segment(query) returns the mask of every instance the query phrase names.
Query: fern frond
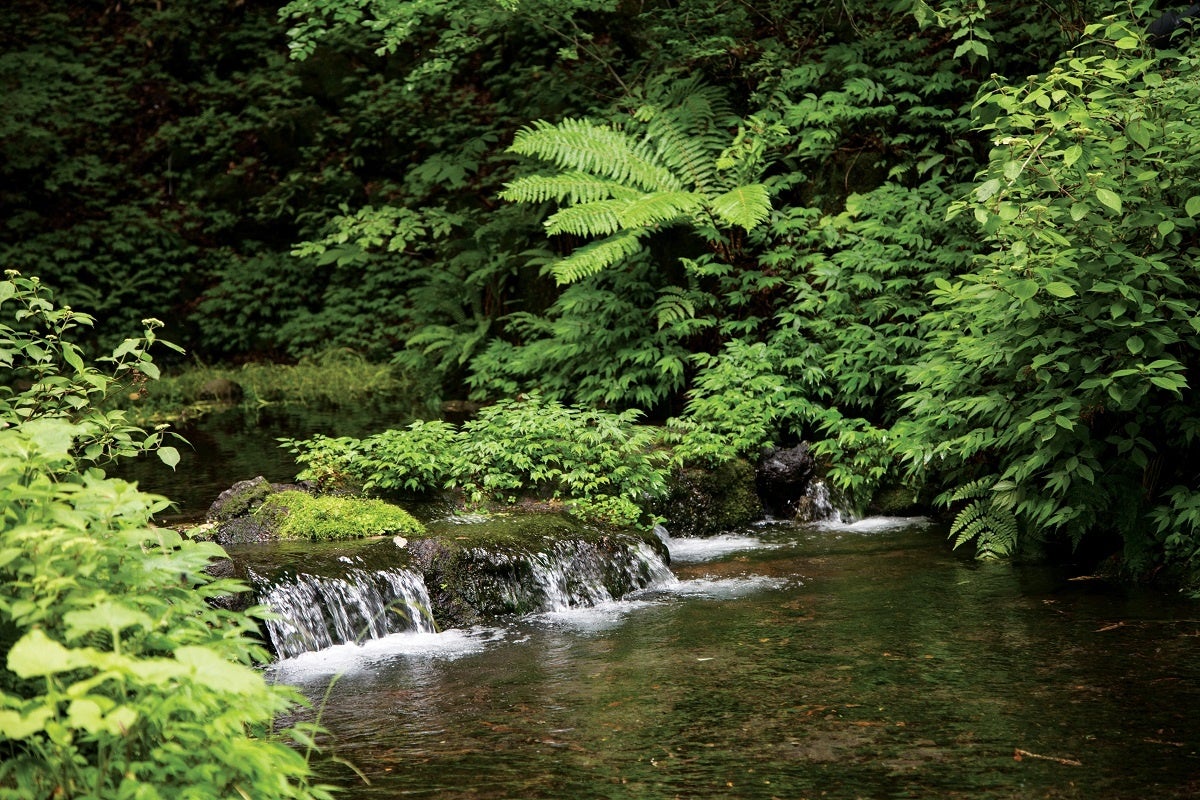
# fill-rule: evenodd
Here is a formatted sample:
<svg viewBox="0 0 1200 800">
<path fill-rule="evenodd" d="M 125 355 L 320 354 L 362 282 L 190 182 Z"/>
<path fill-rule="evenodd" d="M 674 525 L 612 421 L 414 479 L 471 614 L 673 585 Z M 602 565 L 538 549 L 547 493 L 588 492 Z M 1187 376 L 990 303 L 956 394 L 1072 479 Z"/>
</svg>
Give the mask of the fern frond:
<svg viewBox="0 0 1200 800">
<path fill-rule="evenodd" d="M 712 212 L 722 221 L 730 225 L 738 225 L 749 231 L 767 218 L 771 211 L 770 198 L 766 187 L 761 184 L 748 184 L 728 191 L 712 199 L 709 204 Z"/>
<path fill-rule="evenodd" d="M 510 152 L 536 157 L 553 163 L 564 169 L 585 172 L 648 191 L 675 190 L 682 188 L 680 180 L 666 167 L 654 161 L 650 154 L 625 132 L 580 119 L 567 118 L 556 124 L 540 120 L 516 133 Z"/>
<path fill-rule="evenodd" d="M 614 233 L 623 227 L 621 212 L 628 206 L 628 202 L 617 200 L 605 200 L 574 205 L 561 209 L 545 220 L 546 232 L 553 235 L 566 233 L 581 236 L 600 236 Z"/>
<path fill-rule="evenodd" d="M 555 175 L 540 175 L 523 177 L 505 184 L 505 189 L 498 195 L 503 199 L 511 202 L 540 203 L 548 201 L 578 203 L 588 203 L 610 199 L 635 199 L 639 194 L 636 190 L 609 179 L 578 171 L 570 171 Z"/>
<path fill-rule="evenodd" d="M 565 258 L 551 266 L 551 271 L 560 285 L 571 283 L 595 274 L 632 256 L 642 248 L 640 238 L 643 228 L 617 234 L 581 247 Z"/>
<path fill-rule="evenodd" d="M 628 227 L 643 227 L 671 222 L 681 218 L 694 216 L 702 207 L 700 197 L 693 192 L 681 191 L 661 192 L 645 195 L 626 205 L 621 214 L 622 222 Z"/>
<path fill-rule="evenodd" d="M 1008 557 L 1015 551 L 1019 534 L 1019 526 L 1016 516 L 1009 510 L 996 502 L 994 497 L 985 498 L 980 497 L 970 503 L 957 514 L 951 526 L 950 532 L 955 548 L 975 540 L 977 559 L 988 560 Z"/>
<path fill-rule="evenodd" d="M 695 305 L 687 295 L 686 290 L 679 287 L 665 287 L 660 293 L 651 311 L 657 318 L 657 323 L 660 330 L 670 325 L 694 318 L 696 314 Z"/>
</svg>

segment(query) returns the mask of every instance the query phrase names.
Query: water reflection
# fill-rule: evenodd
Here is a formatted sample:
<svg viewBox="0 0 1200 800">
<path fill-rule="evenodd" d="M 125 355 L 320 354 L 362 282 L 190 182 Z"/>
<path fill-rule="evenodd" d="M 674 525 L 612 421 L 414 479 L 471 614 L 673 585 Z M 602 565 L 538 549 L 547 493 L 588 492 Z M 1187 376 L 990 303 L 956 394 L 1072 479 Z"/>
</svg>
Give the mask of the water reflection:
<svg viewBox="0 0 1200 800">
<path fill-rule="evenodd" d="M 782 526 L 749 531 L 765 545 L 678 567 L 681 583 L 623 606 L 514 620 L 502 628 L 454 635 L 470 645 L 447 657 L 381 640 L 370 650 L 348 651 L 346 671 L 332 688 L 321 721 L 331 730 L 330 750 L 354 762 L 373 781 L 369 787 L 332 762 L 321 767 L 361 797 L 435 796 L 441 798 L 659 797 L 798 798 L 917 797 L 1184 798 L 1200 788 L 1199 722 L 1191 712 L 1200 698 L 1199 624 L 1189 606 L 1142 594 L 1059 580 L 1051 573 L 972 563 L 949 553 L 941 533 L 927 529 L 817 530 Z M 331 679 L 329 670 L 300 670 L 283 663 L 278 672 L 319 700 Z"/>
</svg>

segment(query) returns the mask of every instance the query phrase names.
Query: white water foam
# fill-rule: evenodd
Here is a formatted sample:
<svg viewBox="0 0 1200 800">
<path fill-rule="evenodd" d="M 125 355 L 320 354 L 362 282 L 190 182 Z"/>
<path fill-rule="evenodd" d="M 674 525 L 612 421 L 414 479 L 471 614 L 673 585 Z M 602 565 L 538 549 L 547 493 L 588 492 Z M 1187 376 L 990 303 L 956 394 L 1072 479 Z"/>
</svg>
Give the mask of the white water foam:
<svg viewBox="0 0 1200 800">
<path fill-rule="evenodd" d="M 504 640 L 508 633 L 504 628 L 476 627 L 468 629 L 450 629 L 439 633 L 423 632 L 398 633 L 367 641 L 360 645 L 350 644 L 336 645 L 290 657 L 272 664 L 269 671 L 275 679 L 284 682 L 301 682 L 316 677 L 368 671 L 378 664 L 402 658 L 422 660 L 433 659 L 451 660 L 480 652 L 495 642 Z"/>
<path fill-rule="evenodd" d="M 730 599 L 765 591 L 781 589 L 789 585 L 798 584 L 799 580 L 793 579 L 758 575 L 732 578 L 696 578 L 681 581 L 667 590 L 676 595 L 722 599 Z"/>
<path fill-rule="evenodd" d="M 778 545 L 765 543 L 759 538 L 742 534 L 722 534 L 711 537 L 692 537 L 670 538 L 667 544 L 673 562 L 688 563 L 710 561 L 734 553 L 775 547 Z"/>
<path fill-rule="evenodd" d="M 814 523 L 814 527 L 823 530 L 829 530 L 842 531 L 850 533 L 874 533 L 890 531 L 909 527 L 933 525 L 933 521 L 925 517 L 874 516 L 847 522 L 831 519 L 824 520 Z"/>
<path fill-rule="evenodd" d="M 648 600 L 627 598 L 620 600 L 607 601 L 588 607 L 577 607 L 545 612 L 533 616 L 532 620 L 557 628 L 566 628 L 583 633 L 607 631 L 622 625 L 626 617 L 638 610 L 656 604 Z"/>
</svg>

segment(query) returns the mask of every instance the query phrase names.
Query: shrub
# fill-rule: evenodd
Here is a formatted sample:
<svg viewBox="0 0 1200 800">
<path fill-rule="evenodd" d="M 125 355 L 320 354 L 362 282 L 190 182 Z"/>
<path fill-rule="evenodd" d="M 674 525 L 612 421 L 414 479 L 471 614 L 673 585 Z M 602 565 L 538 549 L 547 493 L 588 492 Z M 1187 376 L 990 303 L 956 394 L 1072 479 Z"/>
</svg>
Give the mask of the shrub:
<svg viewBox="0 0 1200 800">
<path fill-rule="evenodd" d="M 648 498 L 661 496 L 665 490 L 668 456 L 656 447 L 659 434 L 656 428 L 635 425 L 639 411 L 617 413 L 567 406 L 534 394 L 488 406 L 458 431 L 444 421 L 417 422 L 402 430 L 389 430 L 364 439 L 316 437 L 306 440 L 282 440 L 305 467 L 298 478 L 317 481 L 323 488 L 358 484 L 371 491 L 397 491 L 419 494 L 448 490 L 462 491 L 472 503 L 513 502 L 525 495 L 573 504 L 577 512 L 586 517 L 624 524 L 637 523 Z"/>
<path fill-rule="evenodd" d="M 138 491 L 134 484 L 106 477 L 96 464 L 157 447 L 162 437 L 123 424 L 119 412 L 97 413 L 90 403 L 121 386 L 116 376 L 156 374 L 147 349 L 153 334 L 124 342 L 108 360 L 108 374 L 84 363 L 77 345 L 62 335 L 91 319 L 54 305 L 38 281 L 11 273 L 0 285 L 0 309 L 19 320 L 20 330 L 0 325 L 0 357 L 15 373 L 36 375 L 32 388 L 0 398 L 0 623 L 0 651 L 8 653 L 0 677 L 0 797 L 28 799 L 85 797 L 144 798 L 180 797 L 329 798 L 328 788 L 311 785 L 306 758 L 285 741 L 311 744 L 310 729 L 274 730 L 274 719 L 301 699 L 293 689 L 268 684 L 254 665 L 268 656 L 254 637 L 257 626 L 252 614 L 237 614 L 211 607 L 207 600 L 243 589 L 237 582 L 213 579 L 204 570 L 221 548 L 151 524 L 152 515 L 168 506 L 167 499 Z"/>
</svg>

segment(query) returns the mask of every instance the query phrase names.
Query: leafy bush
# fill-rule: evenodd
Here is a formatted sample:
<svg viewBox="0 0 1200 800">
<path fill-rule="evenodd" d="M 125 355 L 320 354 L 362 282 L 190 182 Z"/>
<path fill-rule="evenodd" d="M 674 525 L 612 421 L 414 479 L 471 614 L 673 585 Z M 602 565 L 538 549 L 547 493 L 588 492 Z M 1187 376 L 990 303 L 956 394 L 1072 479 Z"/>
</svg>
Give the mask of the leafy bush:
<svg viewBox="0 0 1200 800">
<path fill-rule="evenodd" d="M 274 520 L 274 532 L 282 539 L 307 539 L 315 541 L 330 541 L 398 534 L 414 534 L 422 531 L 424 527 L 403 509 L 378 499 L 356 498 L 329 495 L 315 496 L 298 490 L 271 493 L 254 513 Z"/>
<path fill-rule="evenodd" d="M 308 729 L 274 730 L 274 720 L 302 699 L 294 690 L 268 684 L 255 665 L 268 657 L 255 637 L 255 617 L 216 609 L 207 600 L 245 589 L 235 581 L 215 580 L 204 571 L 221 548 L 152 525 L 152 515 L 168 506 L 167 499 L 141 492 L 129 482 L 107 478 L 95 464 L 155 448 L 159 438 L 120 423 L 120 414 L 91 411 L 89 402 L 115 389 L 122 374 L 154 375 L 155 369 L 147 350 L 153 336 L 125 341 L 102 371 L 85 363 L 67 333 L 91 319 L 54 305 L 38 282 L 12 274 L 0 284 L 0 310 L 17 318 L 19 328 L 0 328 L 4 366 L 37 379 L 29 389 L 14 393 L 7 387 L 0 408 L 0 595 L 0 652 L 7 653 L 0 685 L 0 796 L 25 800 L 83 797 L 182 797 L 329 798 L 327 788 L 311 785 L 306 757 L 285 740 L 312 746 Z"/>
<path fill-rule="evenodd" d="M 1013 87 L 1000 80 L 977 101 L 981 127 L 993 138 L 990 160 L 970 195 L 952 209 L 978 220 L 988 250 L 967 273 L 938 281 L 932 296 L 932 334 L 925 357 L 909 371 L 915 389 L 903 400 L 911 419 L 904 426 L 901 450 L 917 479 L 947 486 L 946 503 L 970 499 L 953 524 L 956 538 L 975 541 L 983 553 L 1006 556 L 1022 543 L 1044 538 L 1078 544 L 1088 534 L 1120 534 L 1132 569 L 1145 568 L 1162 543 L 1151 542 L 1155 529 L 1167 536 L 1172 554 L 1189 557 L 1195 552 L 1194 479 L 1199 464 L 1200 410 L 1188 383 L 1200 360 L 1200 281 L 1197 274 L 1200 159 L 1200 132 L 1193 123 L 1200 104 L 1196 62 L 1188 58 L 1159 59 L 1146 49 L 1139 29 L 1124 21 L 1088 27 L 1089 39 L 1050 70 Z"/>
<path fill-rule="evenodd" d="M 470 502 L 515 502 L 521 495 L 571 503 L 581 515 L 630 525 L 640 520 L 647 500 L 663 494 L 668 460 L 666 453 L 656 448 L 658 430 L 634 424 L 639 412 L 629 411 L 619 414 L 564 405 L 536 394 L 487 406 L 458 430 L 443 422 L 419 422 L 401 430 L 386 431 L 364 439 L 316 437 L 283 442 L 305 467 L 298 477 L 316 481 L 325 488 L 357 484 L 370 491 L 428 493 L 446 490 L 462 491 Z"/>
</svg>

